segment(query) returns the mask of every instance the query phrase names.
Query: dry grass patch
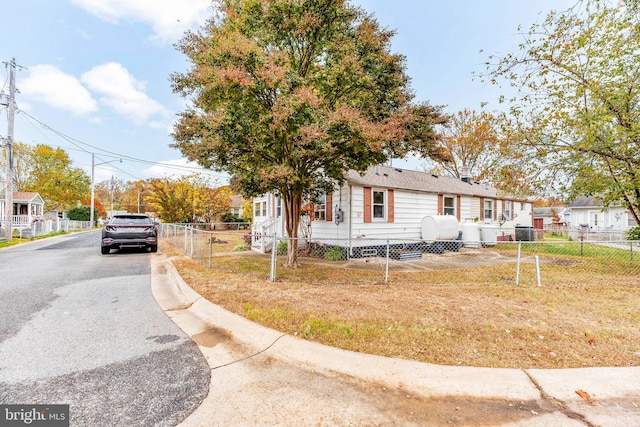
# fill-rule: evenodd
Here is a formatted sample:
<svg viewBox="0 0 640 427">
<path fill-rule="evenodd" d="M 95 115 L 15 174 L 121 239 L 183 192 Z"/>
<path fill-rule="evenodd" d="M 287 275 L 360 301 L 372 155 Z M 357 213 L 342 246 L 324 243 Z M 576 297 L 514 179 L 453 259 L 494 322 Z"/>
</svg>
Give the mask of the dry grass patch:
<svg viewBox="0 0 640 427">
<path fill-rule="evenodd" d="M 438 364 L 519 368 L 543 368 L 613 366 L 640 366 L 640 285 L 635 277 L 617 278 L 614 282 L 605 274 L 569 269 L 561 263 L 548 265 L 557 280 L 544 286 L 514 286 L 513 282 L 495 278 L 513 271 L 513 266 L 503 262 L 493 266 L 410 272 L 394 272 L 391 284 L 384 284 L 379 270 L 350 268 L 348 263 L 330 263 L 304 259 L 302 268 L 294 270 L 279 268 L 277 282 L 269 282 L 269 257 L 230 255 L 213 258 L 213 268 L 209 269 L 190 259 L 175 259 L 174 263 L 185 281 L 208 300 L 263 325 L 306 339 L 349 350 Z"/>
</svg>

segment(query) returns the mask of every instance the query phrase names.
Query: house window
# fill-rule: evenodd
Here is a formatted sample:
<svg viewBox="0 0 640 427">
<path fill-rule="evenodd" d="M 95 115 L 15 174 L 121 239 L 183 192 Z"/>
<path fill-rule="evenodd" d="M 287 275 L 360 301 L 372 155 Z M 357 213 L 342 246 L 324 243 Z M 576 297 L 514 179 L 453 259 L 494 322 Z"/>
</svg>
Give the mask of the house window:
<svg viewBox="0 0 640 427">
<path fill-rule="evenodd" d="M 263 202 L 256 202 L 254 206 L 254 216 L 257 217 L 266 217 L 267 215 L 267 205 L 266 201 L 261 201 Z"/>
<path fill-rule="evenodd" d="M 443 214 L 446 215 L 450 215 L 454 216 L 456 215 L 455 208 L 455 197 L 449 196 L 444 196 L 443 201 Z"/>
<path fill-rule="evenodd" d="M 386 210 L 385 203 L 385 191 L 372 191 L 372 197 L 373 219 L 385 219 L 385 214 Z"/>
<path fill-rule="evenodd" d="M 316 197 L 314 205 L 314 219 L 317 220 L 325 220 L 326 212 L 326 196 L 327 195 L 323 194 L 321 195 Z"/>
<path fill-rule="evenodd" d="M 525 204 L 526 203 L 522 202 L 519 204 L 521 205 L 520 209 L 521 213 L 523 211 L 525 211 Z"/>
<path fill-rule="evenodd" d="M 503 215 L 505 220 L 511 220 L 512 218 L 512 201 L 505 201 L 504 204 L 504 208 Z"/>
<path fill-rule="evenodd" d="M 485 200 L 484 203 L 484 218 L 487 219 L 493 219 L 493 200 Z"/>
<path fill-rule="evenodd" d="M 280 218 L 282 215 L 282 198 L 278 197 L 277 199 L 276 197 L 276 218 Z"/>
</svg>

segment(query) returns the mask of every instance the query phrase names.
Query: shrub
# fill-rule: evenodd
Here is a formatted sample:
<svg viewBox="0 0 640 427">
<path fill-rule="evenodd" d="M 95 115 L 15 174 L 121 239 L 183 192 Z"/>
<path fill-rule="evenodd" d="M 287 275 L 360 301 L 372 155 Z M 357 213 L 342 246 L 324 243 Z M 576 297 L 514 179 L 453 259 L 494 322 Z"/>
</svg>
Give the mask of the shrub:
<svg viewBox="0 0 640 427">
<path fill-rule="evenodd" d="M 280 255 L 286 255 L 288 251 L 288 242 L 284 240 L 283 240 L 279 242 L 277 246 L 277 254 Z"/>
<path fill-rule="evenodd" d="M 70 220 L 85 221 L 90 221 L 90 214 L 91 206 L 80 206 L 78 207 L 73 207 L 67 211 L 67 216 Z"/>
<path fill-rule="evenodd" d="M 337 261 L 345 259 L 345 254 L 341 248 L 335 247 L 333 247 L 326 251 L 325 255 L 325 259 L 326 259 L 330 261 Z"/>
<path fill-rule="evenodd" d="M 231 250 L 236 251 L 246 251 L 251 249 L 250 245 L 246 244 L 242 244 L 244 245 L 237 245 Z"/>
<path fill-rule="evenodd" d="M 229 223 L 235 222 L 239 222 L 239 218 L 237 216 L 230 212 L 227 212 L 223 214 L 221 218 L 222 222 Z"/>
<path fill-rule="evenodd" d="M 630 229 L 627 234 L 627 240 L 633 240 L 635 241 L 640 240 L 640 226 L 637 226 Z"/>
</svg>

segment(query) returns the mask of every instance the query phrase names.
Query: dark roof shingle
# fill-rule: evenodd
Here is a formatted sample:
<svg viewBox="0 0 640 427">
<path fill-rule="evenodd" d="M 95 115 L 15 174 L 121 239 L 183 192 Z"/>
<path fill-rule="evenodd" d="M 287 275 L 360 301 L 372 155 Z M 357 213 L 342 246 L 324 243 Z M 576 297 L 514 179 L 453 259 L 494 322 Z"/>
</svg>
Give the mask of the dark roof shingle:
<svg viewBox="0 0 640 427">
<path fill-rule="evenodd" d="M 427 173 L 385 166 L 373 166 L 367 170 L 365 174 L 361 175 L 354 171 L 349 171 L 346 175 L 347 182 L 351 184 L 366 186 L 418 191 L 441 194 L 451 194 L 472 196 L 493 198 L 497 197 L 496 189 L 488 185 L 475 182 L 468 183 L 457 178 L 446 176 L 440 176 Z"/>
</svg>

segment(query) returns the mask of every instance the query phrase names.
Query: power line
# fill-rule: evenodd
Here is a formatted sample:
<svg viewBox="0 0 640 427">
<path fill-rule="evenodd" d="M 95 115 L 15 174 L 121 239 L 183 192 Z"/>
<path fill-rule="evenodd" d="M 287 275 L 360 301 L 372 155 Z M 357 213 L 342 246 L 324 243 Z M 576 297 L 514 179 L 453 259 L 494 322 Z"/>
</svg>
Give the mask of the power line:
<svg viewBox="0 0 640 427">
<path fill-rule="evenodd" d="M 79 151 L 90 154 L 93 152 L 83 147 L 87 147 L 101 152 L 104 156 L 123 159 L 131 162 L 154 166 L 160 166 L 164 168 L 183 171 L 185 170 L 202 171 L 203 168 L 185 165 L 179 165 L 163 162 L 157 162 L 141 159 L 107 150 L 101 148 L 72 137 L 62 132 L 57 130 L 28 113 L 23 110 L 17 111 L 26 117 L 30 121 L 32 126 L 37 129 L 33 122 L 37 123 L 43 128 L 53 133 L 73 145 Z M 210 171 L 206 172 L 217 178 L 222 178 L 227 179 L 227 176 L 216 174 Z M 113 168 L 135 178 L 140 179 L 119 168 L 115 167 Z M 41 131 L 40 133 L 46 137 Z"/>
</svg>

